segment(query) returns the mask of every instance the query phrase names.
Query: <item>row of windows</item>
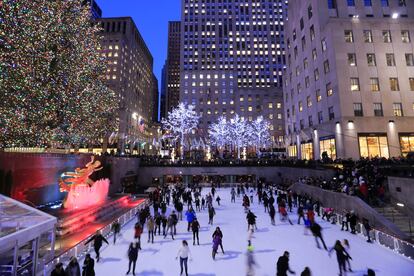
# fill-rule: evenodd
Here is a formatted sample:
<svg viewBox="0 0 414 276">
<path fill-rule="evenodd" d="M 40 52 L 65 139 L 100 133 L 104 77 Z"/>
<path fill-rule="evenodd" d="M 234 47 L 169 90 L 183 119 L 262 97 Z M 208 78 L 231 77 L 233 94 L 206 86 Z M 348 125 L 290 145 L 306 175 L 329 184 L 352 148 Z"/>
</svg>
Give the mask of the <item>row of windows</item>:
<svg viewBox="0 0 414 276">
<path fill-rule="evenodd" d="M 327 0 L 328 8 L 331 9 L 337 9 L 338 6 L 337 3 L 338 0 Z M 367 7 L 372 7 L 372 0 L 363 0 L 364 6 Z M 389 7 L 389 1 L 391 0 L 380 0 L 381 2 L 381 6 L 384 7 Z M 355 0 L 346 0 L 347 5 L 347 6 L 351 7 L 355 6 Z M 405 7 L 406 5 L 406 0 L 395 0 L 398 1 L 398 6 Z M 346 1 L 345 0 L 341 0 L 344 1 Z"/>
<path fill-rule="evenodd" d="M 386 53 L 385 55 L 386 65 L 390 67 L 394 67 L 396 66 L 395 55 L 396 54 L 390 53 Z M 373 53 L 370 53 L 366 54 L 367 65 L 371 67 L 376 66 L 377 66 L 376 55 Z M 348 65 L 353 66 L 357 66 L 358 62 L 357 63 L 357 58 L 355 53 L 348 53 L 347 56 Z M 410 67 L 414 65 L 414 54 L 412 53 L 406 53 L 405 56 L 405 61 L 406 61 L 405 65 Z"/>
<path fill-rule="evenodd" d="M 392 108 L 393 112 L 393 116 L 400 117 L 404 116 L 402 103 L 393 103 Z M 354 116 L 356 117 L 360 117 L 364 116 L 363 105 L 362 103 L 354 103 L 353 106 L 354 112 Z M 373 106 L 374 112 L 374 116 L 379 117 L 380 117 L 384 116 L 382 103 L 374 103 Z M 414 102 L 412 105 L 412 109 L 414 110 Z"/>
<path fill-rule="evenodd" d="M 382 42 L 387 43 L 392 43 L 393 41 L 392 35 L 390 30 L 384 30 L 381 32 L 382 38 Z M 374 43 L 373 34 L 372 35 L 372 30 L 363 30 L 363 41 L 366 43 Z M 344 32 L 344 36 L 345 42 L 349 43 L 353 43 L 355 42 L 353 30 L 345 30 Z M 410 31 L 408 30 L 401 30 L 401 42 L 404 43 L 409 43 L 411 42 Z"/>
</svg>

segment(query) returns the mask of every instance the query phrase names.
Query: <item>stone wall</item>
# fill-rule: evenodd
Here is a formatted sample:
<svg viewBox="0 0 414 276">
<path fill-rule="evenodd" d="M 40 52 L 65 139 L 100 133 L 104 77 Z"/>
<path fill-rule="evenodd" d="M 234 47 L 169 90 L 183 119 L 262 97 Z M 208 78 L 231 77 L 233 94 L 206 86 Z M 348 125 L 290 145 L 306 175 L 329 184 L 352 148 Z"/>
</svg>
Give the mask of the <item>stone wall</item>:
<svg viewBox="0 0 414 276">
<path fill-rule="evenodd" d="M 401 203 L 405 205 L 403 209 L 408 209 L 404 210 L 406 214 L 410 215 L 410 217 L 414 218 L 414 178 L 389 177 L 388 178 L 388 186 L 390 194 L 394 202 L 395 201 Z"/>
</svg>

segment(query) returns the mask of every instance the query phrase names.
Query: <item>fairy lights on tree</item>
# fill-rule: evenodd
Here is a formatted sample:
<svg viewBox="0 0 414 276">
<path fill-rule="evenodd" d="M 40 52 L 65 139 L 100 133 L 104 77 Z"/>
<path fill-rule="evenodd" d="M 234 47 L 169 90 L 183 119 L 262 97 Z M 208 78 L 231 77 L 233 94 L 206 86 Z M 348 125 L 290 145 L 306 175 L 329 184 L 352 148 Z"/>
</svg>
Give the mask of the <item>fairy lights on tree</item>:
<svg viewBox="0 0 414 276">
<path fill-rule="evenodd" d="M 106 71 L 106 61 L 99 55 L 99 26 L 92 24 L 89 7 L 81 5 L 82 1 L 76 0 L 32 0 L 0 0 L 0 147 L 14 147 L 74 146 L 95 144 L 105 135 L 114 130 L 113 114 L 117 107 L 117 99 L 114 93 L 103 84 Z"/>
</svg>

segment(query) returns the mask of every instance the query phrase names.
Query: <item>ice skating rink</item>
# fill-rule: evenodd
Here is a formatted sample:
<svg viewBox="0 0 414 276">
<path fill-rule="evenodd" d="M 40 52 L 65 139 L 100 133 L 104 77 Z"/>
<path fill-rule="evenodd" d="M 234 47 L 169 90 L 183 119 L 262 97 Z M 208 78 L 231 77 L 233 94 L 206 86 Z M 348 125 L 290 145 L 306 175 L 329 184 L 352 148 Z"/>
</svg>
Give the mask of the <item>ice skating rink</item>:
<svg viewBox="0 0 414 276">
<path fill-rule="evenodd" d="M 220 207 L 214 202 L 216 213 L 214 226 L 208 225 L 207 209 L 196 214 L 201 225 L 200 238 L 200 246 L 192 246 L 192 233 L 187 231 L 187 225 L 184 215 L 183 221 L 178 223 L 176 239 L 173 241 L 170 236 L 165 239 L 161 236 L 156 236 L 153 244 L 147 243 L 148 237 L 146 227 L 141 239 L 142 250 L 139 254 L 136 271 L 136 275 L 143 276 L 180 276 L 179 262 L 175 259 L 182 240 L 187 240 L 190 246 L 193 260 L 189 262 L 189 275 L 198 276 L 242 276 L 246 274 L 247 225 L 241 199 L 236 197 L 236 203 L 230 203 L 230 189 L 218 189 L 218 193 L 222 199 Z M 299 276 L 305 266 L 310 267 L 313 276 L 333 276 L 338 275 L 338 270 L 335 252 L 329 257 L 327 252 L 321 249 L 317 249 L 313 236 L 304 234 L 304 226 L 296 224 L 296 209 L 290 216 L 294 226 L 280 221 L 277 213 L 276 226 L 271 225 L 269 216 L 264 211 L 263 205 L 257 205 L 257 196 L 250 209 L 257 215 L 258 231 L 254 233 L 253 243 L 256 261 L 258 266 L 255 270 L 255 276 L 276 276 L 276 262 L 286 249 L 290 252 L 290 266 Z M 351 247 L 349 252 L 353 259 L 351 265 L 354 272 L 345 274 L 363 276 L 369 268 L 375 269 L 376 275 L 387 276 L 414 276 L 414 262 L 396 254 L 390 250 L 379 245 L 367 243 L 363 237 L 353 235 L 348 232 L 341 231 L 338 226 L 327 223 L 316 216 L 316 220 L 323 228 L 323 235 L 328 247 L 332 247 L 336 240 L 348 239 Z M 116 245 L 104 246 L 101 252 L 101 261 L 95 265 L 96 276 L 110 276 L 125 275 L 128 269 L 127 249 L 133 238 L 135 220 L 125 226 L 122 230 L 122 235 Z M 223 241 L 225 256 L 220 251 L 214 262 L 211 256 L 212 240 L 211 236 L 216 226 L 221 228 L 224 236 Z M 203 188 L 202 195 L 208 193 L 211 189 Z M 92 257 L 95 258 L 95 254 L 91 252 Z"/>
</svg>

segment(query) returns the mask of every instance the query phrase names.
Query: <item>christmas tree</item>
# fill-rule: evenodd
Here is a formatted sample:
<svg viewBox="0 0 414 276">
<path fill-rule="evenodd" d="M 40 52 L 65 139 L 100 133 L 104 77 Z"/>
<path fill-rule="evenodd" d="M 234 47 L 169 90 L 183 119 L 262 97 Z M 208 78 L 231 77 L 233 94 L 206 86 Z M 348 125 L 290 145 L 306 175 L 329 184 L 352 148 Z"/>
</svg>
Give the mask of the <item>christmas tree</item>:
<svg viewBox="0 0 414 276">
<path fill-rule="evenodd" d="M 99 27 L 92 22 L 89 7 L 83 6 L 81 0 L 0 0 L 0 147 L 37 147 L 56 146 L 63 147 L 95 144 L 115 127 L 112 119 L 118 101 L 114 93 L 103 84 L 106 70 L 106 61 L 99 55 Z"/>
</svg>

